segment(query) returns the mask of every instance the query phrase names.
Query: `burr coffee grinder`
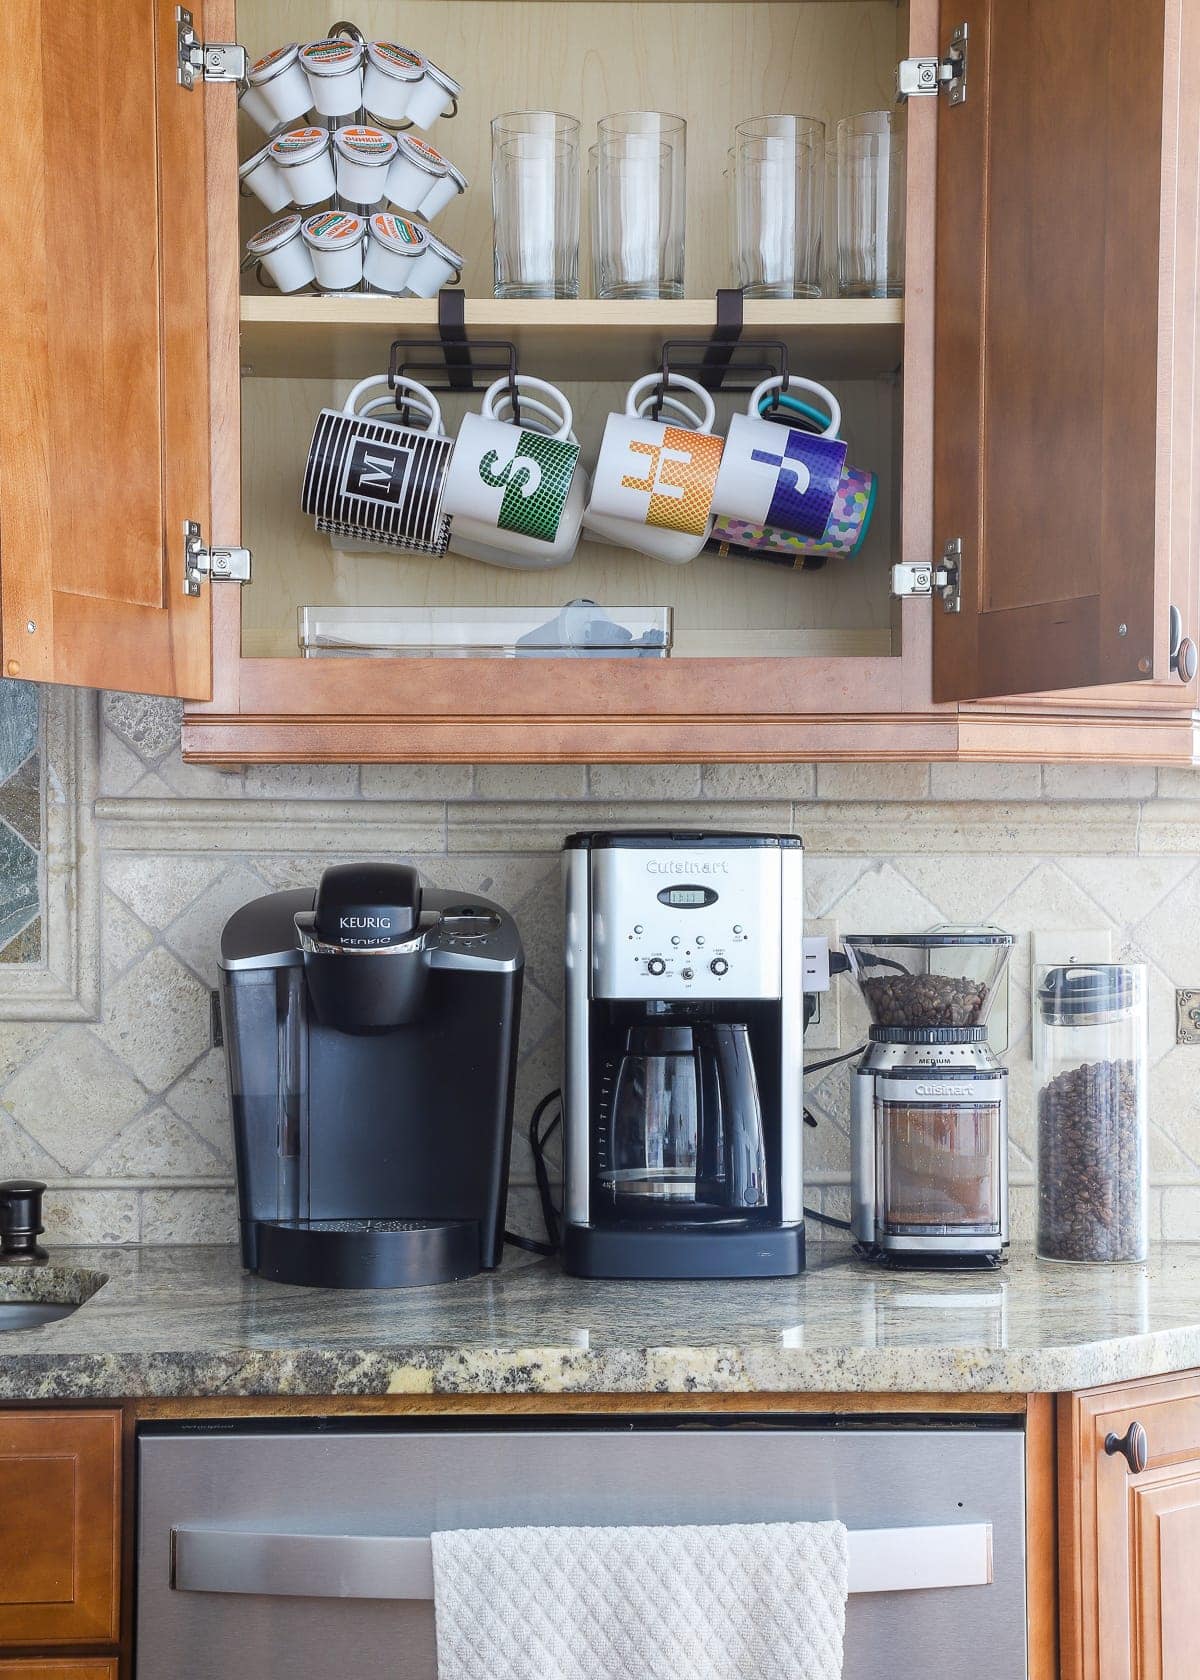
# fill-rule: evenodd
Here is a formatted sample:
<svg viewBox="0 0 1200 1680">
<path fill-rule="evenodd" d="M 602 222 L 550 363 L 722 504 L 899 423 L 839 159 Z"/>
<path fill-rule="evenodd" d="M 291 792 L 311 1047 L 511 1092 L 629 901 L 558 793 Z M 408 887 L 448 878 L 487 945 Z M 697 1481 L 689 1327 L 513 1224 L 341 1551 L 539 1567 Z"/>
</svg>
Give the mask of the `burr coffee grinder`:
<svg viewBox="0 0 1200 1680">
<path fill-rule="evenodd" d="M 1014 939 L 996 930 L 939 930 L 926 934 L 849 936 L 842 942 L 871 1019 L 868 1046 L 852 1077 L 852 1230 L 862 1252 L 894 1264 L 914 1266 L 986 1266 L 999 1264 L 1008 1241 L 1007 1074 L 988 1045 L 986 1021 Z"/>
</svg>

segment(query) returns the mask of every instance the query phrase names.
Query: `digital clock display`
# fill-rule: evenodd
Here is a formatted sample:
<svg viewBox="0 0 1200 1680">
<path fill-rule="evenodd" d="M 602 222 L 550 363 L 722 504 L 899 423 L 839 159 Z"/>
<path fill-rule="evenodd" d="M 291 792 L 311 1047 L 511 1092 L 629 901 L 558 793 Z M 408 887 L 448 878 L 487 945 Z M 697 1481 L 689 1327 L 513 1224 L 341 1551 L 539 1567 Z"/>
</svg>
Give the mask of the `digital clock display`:
<svg viewBox="0 0 1200 1680">
<path fill-rule="evenodd" d="M 709 887 L 676 885 L 664 888 L 657 895 L 659 902 L 670 907 L 687 908 L 709 906 L 717 901 L 718 893 Z"/>
</svg>

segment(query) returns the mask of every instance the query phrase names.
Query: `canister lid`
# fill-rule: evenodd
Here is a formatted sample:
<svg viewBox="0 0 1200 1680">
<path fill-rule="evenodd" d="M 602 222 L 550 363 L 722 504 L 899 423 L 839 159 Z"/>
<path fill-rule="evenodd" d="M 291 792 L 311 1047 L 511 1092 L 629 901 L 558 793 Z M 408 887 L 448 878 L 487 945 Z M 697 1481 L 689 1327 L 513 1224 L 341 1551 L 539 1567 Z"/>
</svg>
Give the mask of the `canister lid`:
<svg viewBox="0 0 1200 1680">
<path fill-rule="evenodd" d="M 333 136 L 333 144 L 336 152 L 350 161 L 367 166 L 387 166 L 395 156 L 398 148 L 396 139 L 381 128 L 368 125 L 352 125 L 335 129 Z"/>
<path fill-rule="evenodd" d="M 358 69 L 362 62 L 363 46 L 361 42 L 340 37 L 324 39 L 307 44 L 300 49 L 300 60 L 305 70 L 314 75 L 328 77 L 343 75 Z"/>
<path fill-rule="evenodd" d="M 273 159 L 279 166 L 285 168 L 305 164 L 315 159 L 328 149 L 329 133 L 325 128 L 303 127 L 290 130 L 270 142 L 269 149 Z"/>
<path fill-rule="evenodd" d="M 451 96 L 456 98 L 461 92 L 462 84 L 427 58 L 424 62 L 425 73 Z"/>
<path fill-rule="evenodd" d="M 1113 964 L 1083 964 L 1051 968 L 1044 972 L 1038 987 L 1038 1001 L 1043 1022 L 1054 1025 L 1082 1026 L 1108 1023 L 1128 1015 L 1142 1003 L 1143 991 L 1141 971 L 1137 965 Z"/>
<path fill-rule="evenodd" d="M 262 148 L 253 154 L 240 165 L 238 170 L 239 180 L 243 180 L 266 159 L 268 158 L 271 150 L 271 143 L 267 142 Z"/>
<path fill-rule="evenodd" d="M 281 74 L 297 61 L 299 50 L 298 44 L 294 42 L 277 47 L 254 62 L 247 73 L 247 81 L 252 86 L 259 86 Z"/>
<path fill-rule="evenodd" d="M 426 67 L 425 61 L 419 53 L 392 42 L 379 41 L 368 43 L 366 50 L 369 63 L 383 74 L 404 82 L 416 82 L 424 76 Z"/>
<path fill-rule="evenodd" d="M 370 233 L 385 249 L 407 257 L 415 257 L 427 246 L 429 237 L 427 230 L 417 223 L 405 217 L 388 212 L 376 212 L 369 219 Z"/>
<path fill-rule="evenodd" d="M 446 161 L 436 149 L 426 141 L 416 135 L 404 134 L 398 142 L 399 151 L 405 159 L 432 176 L 440 178 L 447 173 L 449 167 Z"/>
<path fill-rule="evenodd" d="M 253 255 L 260 256 L 277 249 L 291 240 L 300 229 L 302 219 L 299 213 L 290 213 L 260 230 L 247 241 L 247 251 Z"/>
<path fill-rule="evenodd" d="M 324 250 L 341 250 L 351 248 L 365 237 L 365 223 L 362 217 L 350 212 L 339 210 L 323 210 L 311 216 L 303 223 L 302 232 L 305 241 L 309 246 Z"/>
</svg>

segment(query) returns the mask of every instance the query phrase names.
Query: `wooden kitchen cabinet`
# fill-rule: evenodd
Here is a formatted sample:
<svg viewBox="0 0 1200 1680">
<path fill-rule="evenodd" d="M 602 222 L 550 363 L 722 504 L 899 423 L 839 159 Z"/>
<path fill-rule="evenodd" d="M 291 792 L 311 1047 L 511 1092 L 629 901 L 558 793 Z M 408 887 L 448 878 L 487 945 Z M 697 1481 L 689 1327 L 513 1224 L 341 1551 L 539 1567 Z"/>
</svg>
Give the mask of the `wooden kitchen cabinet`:
<svg viewBox="0 0 1200 1680">
<path fill-rule="evenodd" d="M 60 1658 L 32 1659 L 25 1658 L 12 1661 L 0 1659 L 0 1680 L 117 1680 L 118 1664 L 116 1658 Z"/>
<path fill-rule="evenodd" d="M 315 415 L 366 373 L 386 371 L 390 341 L 433 335 L 437 305 L 415 299 L 284 297 L 237 273 L 244 235 L 270 218 L 236 189 L 236 165 L 256 141 L 230 86 L 180 87 L 175 76 L 176 9 L 165 0 L 17 0 L 22 37 L 41 41 L 40 59 L 0 70 L 31 188 L 0 206 L 7 353 L 0 377 L 0 666 L 7 674 L 179 694 L 188 700 L 183 749 L 195 760 L 1038 758 L 1192 761 L 1198 689 L 1170 672 L 1169 607 L 1200 640 L 1195 364 L 1200 13 L 1192 0 L 944 0 L 774 0 L 770 5 L 643 0 L 603 10 L 589 0 L 364 0 L 355 17 L 367 33 L 413 43 L 463 79 L 462 110 L 433 133 L 472 184 L 437 226 L 466 255 L 467 337 L 513 339 L 522 369 L 566 386 L 588 454 L 631 378 L 655 366 L 663 339 L 708 338 L 729 272 L 724 155 L 735 121 L 766 108 L 837 118 L 890 103 L 899 58 L 948 50 L 954 27 L 968 24 L 967 99 L 908 103 L 905 297 L 746 302 L 743 338 L 786 342 L 792 370 L 828 380 L 844 403 L 852 460 L 880 473 L 876 524 L 860 555 L 806 573 L 710 556 L 673 568 L 588 541 L 568 569 L 541 574 L 332 549 L 298 510 L 299 475 Z M 688 297 L 680 302 L 497 302 L 491 298 L 488 120 L 499 109 L 552 107 L 579 115 L 585 149 L 597 115 L 632 104 L 680 110 L 689 120 Z M 295 615 L 301 605 L 534 605 L 548 617 L 580 595 L 608 605 L 671 605 L 676 644 L 669 660 L 299 658 Z M 70 60 L 64 41 L 120 40 L 85 79 L 102 188 L 80 204 L 46 163 L 83 106 L 57 98 L 49 67 Z M 197 36 L 263 49 L 323 34 L 333 18 L 317 0 L 214 0 L 194 9 Z M 251 547 L 254 579 L 183 596 L 183 522 L 191 518 L 213 545 Z M 938 558 L 952 537 L 962 540 L 959 606 L 889 595 L 891 564 Z M 451 431 L 467 399 L 447 399 Z"/>
<path fill-rule="evenodd" d="M 1200 1600 L 1196 1588 L 1200 1554 L 1200 1372 L 1086 1391 L 1059 1400 L 1060 1476 L 1059 1493 L 1062 1680 L 1193 1680 L 1200 1671 Z M 1132 1468 L 1124 1454 L 1104 1449 L 1125 1436 L 1132 1424 L 1145 1431 L 1145 1469 Z"/>
<path fill-rule="evenodd" d="M 0 1410 L 0 1654 L 19 1646 L 40 1652 L 66 1646 L 116 1645 L 118 1636 L 121 1530 L 120 1469 L 121 1420 L 119 1411 Z M 16 1666 L 23 1675 L 31 1675 L 31 1658 Z M 63 1680 L 77 1680 L 69 1669 Z"/>
</svg>

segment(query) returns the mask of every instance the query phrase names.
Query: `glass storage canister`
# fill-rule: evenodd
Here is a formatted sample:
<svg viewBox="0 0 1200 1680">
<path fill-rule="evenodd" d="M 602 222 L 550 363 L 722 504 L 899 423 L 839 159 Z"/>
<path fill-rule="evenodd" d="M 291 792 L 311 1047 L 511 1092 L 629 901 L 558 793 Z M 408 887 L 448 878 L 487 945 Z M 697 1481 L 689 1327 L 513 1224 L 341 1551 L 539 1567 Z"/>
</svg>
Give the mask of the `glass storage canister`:
<svg viewBox="0 0 1200 1680">
<path fill-rule="evenodd" d="M 1139 964 L 1041 965 L 1036 972 L 1034 1061 L 1037 1092 L 1037 1252 L 1041 1258 L 1078 1262 L 1142 1261 L 1148 1251 L 1148 1025 L 1146 968 Z"/>
</svg>

